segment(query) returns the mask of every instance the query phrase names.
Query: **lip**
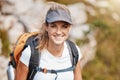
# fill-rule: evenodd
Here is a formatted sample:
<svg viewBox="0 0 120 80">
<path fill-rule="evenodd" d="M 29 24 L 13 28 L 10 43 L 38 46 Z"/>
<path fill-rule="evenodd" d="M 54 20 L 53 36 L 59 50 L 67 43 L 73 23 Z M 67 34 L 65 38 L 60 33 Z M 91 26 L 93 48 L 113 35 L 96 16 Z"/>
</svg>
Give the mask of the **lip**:
<svg viewBox="0 0 120 80">
<path fill-rule="evenodd" d="M 63 40 L 63 36 L 54 36 L 54 38 L 58 41 Z"/>
</svg>

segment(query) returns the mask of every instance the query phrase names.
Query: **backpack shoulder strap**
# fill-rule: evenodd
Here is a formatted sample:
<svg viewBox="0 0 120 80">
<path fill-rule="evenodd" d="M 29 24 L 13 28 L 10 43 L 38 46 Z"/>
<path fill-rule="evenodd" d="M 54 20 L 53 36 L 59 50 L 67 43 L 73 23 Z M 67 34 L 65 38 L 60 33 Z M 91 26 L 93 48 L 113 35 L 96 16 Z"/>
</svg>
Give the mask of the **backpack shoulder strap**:
<svg viewBox="0 0 120 80">
<path fill-rule="evenodd" d="M 78 51 L 76 46 L 72 41 L 68 40 L 66 41 L 68 46 L 68 47 L 70 51 L 69 51 L 71 58 L 72 66 L 76 66 L 76 65 L 78 61 L 79 55 L 78 56 Z"/>
<path fill-rule="evenodd" d="M 37 66 L 38 68 L 39 64 L 39 54 L 38 49 L 36 49 L 37 44 L 38 46 L 38 39 L 34 38 L 38 35 L 34 35 L 32 36 L 31 36 L 27 39 L 26 44 L 24 47 L 24 48 L 28 46 L 29 45 L 30 45 L 31 51 L 31 55 L 29 65 L 29 70 L 27 78 L 27 80 L 33 80 L 34 76 L 35 75 L 37 71 L 35 70 Z"/>
<path fill-rule="evenodd" d="M 25 33 L 23 34 L 19 37 L 13 50 L 14 55 L 14 59 L 16 63 L 15 67 L 16 67 L 19 61 L 19 59 L 21 55 L 21 53 L 24 49 L 25 45 L 27 41 L 30 36 L 37 35 L 39 33 L 35 32 L 30 32 L 32 33 Z"/>
</svg>

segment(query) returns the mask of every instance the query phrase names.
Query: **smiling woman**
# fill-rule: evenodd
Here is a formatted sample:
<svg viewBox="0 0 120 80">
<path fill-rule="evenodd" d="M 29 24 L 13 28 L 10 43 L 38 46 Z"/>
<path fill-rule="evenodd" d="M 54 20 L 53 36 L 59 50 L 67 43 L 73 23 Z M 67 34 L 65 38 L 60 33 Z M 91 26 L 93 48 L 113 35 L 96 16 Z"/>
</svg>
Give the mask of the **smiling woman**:
<svg viewBox="0 0 120 80">
<path fill-rule="evenodd" d="M 53 23 L 48 24 L 48 27 L 46 27 L 46 30 L 48 33 L 50 44 L 57 44 L 57 45 L 61 44 L 67 39 L 71 28 L 70 24 L 66 23 L 67 22 L 58 21 Z"/>
<path fill-rule="evenodd" d="M 40 80 L 38 79 L 43 80 L 82 80 L 81 74 L 80 63 L 81 58 L 81 54 L 80 50 L 77 45 L 76 45 L 72 42 L 67 40 L 72 26 L 72 21 L 71 17 L 70 12 L 66 6 L 64 5 L 53 2 L 49 2 L 49 9 L 46 15 L 45 22 L 44 24 L 43 22 L 42 30 L 40 33 L 34 40 L 37 39 L 39 40 L 37 47 L 33 48 L 38 50 L 38 53 L 40 57 L 40 59 L 38 59 L 39 65 L 32 70 L 35 70 L 35 74 L 31 79 L 31 75 L 33 74 L 29 73 L 29 69 L 31 65 L 30 63 L 29 65 L 29 61 L 31 61 L 31 57 L 33 54 L 37 54 L 37 51 L 36 53 L 32 53 L 33 47 L 32 49 L 31 45 L 27 45 L 27 46 L 22 52 L 22 54 L 20 58 L 20 62 L 18 64 L 16 72 L 15 80 Z M 33 59 L 35 60 L 36 59 L 37 61 L 37 58 Z"/>
</svg>

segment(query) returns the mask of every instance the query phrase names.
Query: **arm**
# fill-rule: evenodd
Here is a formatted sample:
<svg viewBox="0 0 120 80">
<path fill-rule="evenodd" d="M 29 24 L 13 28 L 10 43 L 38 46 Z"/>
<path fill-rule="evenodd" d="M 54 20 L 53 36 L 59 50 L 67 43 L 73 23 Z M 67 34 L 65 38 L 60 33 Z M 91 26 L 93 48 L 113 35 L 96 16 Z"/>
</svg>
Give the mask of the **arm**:
<svg viewBox="0 0 120 80">
<path fill-rule="evenodd" d="M 28 47 L 23 50 L 22 53 L 21 58 L 20 56 L 20 61 L 18 63 L 16 70 L 15 80 L 26 80 L 27 78 L 28 71 L 29 65 L 29 61 L 31 54 L 31 50 L 29 45 Z"/>
<path fill-rule="evenodd" d="M 74 80 L 82 80 L 82 77 L 80 65 L 80 61 L 79 60 L 74 71 Z"/>
<path fill-rule="evenodd" d="M 16 71 L 15 80 L 26 80 L 27 78 L 28 71 L 28 67 L 20 61 L 18 64 L 18 67 L 17 65 Z"/>
</svg>

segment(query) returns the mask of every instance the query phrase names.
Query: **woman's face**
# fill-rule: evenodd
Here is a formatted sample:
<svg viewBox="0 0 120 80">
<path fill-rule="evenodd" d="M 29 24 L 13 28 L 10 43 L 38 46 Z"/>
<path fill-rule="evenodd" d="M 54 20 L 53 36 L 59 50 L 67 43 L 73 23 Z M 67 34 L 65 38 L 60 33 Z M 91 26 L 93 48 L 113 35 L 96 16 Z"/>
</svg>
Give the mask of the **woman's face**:
<svg viewBox="0 0 120 80">
<path fill-rule="evenodd" d="M 46 28 L 47 33 L 48 31 L 49 41 L 49 42 L 54 44 L 59 45 L 61 44 L 68 38 L 71 27 L 71 25 L 65 22 L 61 21 L 56 21 L 58 22 L 51 23 L 50 22 Z"/>
</svg>

